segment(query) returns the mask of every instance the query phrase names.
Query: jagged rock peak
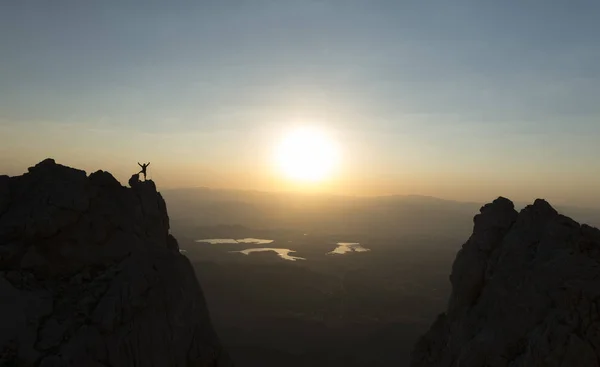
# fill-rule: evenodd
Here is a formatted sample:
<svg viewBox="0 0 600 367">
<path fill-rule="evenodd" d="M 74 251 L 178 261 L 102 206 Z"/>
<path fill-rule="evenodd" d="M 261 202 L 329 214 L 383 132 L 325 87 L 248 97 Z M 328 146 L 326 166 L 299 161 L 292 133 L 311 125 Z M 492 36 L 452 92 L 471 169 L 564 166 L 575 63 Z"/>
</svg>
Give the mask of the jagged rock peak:
<svg viewBox="0 0 600 367">
<path fill-rule="evenodd" d="M 500 197 L 491 203 L 484 205 L 480 210 L 480 214 L 476 215 L 474 219 L 474 235 L 491 230 L 503 230 L 509 228 L 517 214 L 514 208 L 514 204 L 508 199 Z"/>
<path fill-rule="evenodd" d="M 500 198 L 481 208 L 481 213 L 476 216 L 473 234 L 457 254 L 450 276 L 452 291 L 446 312 L 438 316 L 430 329 L 417 343 L 411 356 L 411 367 L 490 367 L 561 366 L 600 367 L 600 251 L 600 230 L 586 225 L 582 225 L 560 214 L 545 200 L 539 199 L 517 213 L 509 199 Z"/>
<path fill-rule="evenodd" d="M 211 325 L 203 294 L 189 260 L 179 253 L 176 239 L 169 234 L 169 220 L 165 203 L 152 181 L 137 181 L 134 188 L 123 187 L 109 172 L 98 171 L 87 176 L 85 172 L 58 164 L 53 159 L 47 159 L 32 167 L 24 175 L 14 177 L 0 176 L 0 326 L 0 366 L 64 366 L 230 366 L 230 361 L 223 351 Z"/>
</svg>

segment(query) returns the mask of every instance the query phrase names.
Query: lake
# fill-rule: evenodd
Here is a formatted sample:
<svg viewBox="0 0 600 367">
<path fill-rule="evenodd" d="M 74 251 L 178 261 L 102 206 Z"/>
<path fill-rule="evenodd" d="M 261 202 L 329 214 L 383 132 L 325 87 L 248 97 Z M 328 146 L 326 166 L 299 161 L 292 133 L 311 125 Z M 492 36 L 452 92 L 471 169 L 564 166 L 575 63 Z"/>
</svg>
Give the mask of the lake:
<svg viewBox="0 0 600 367">
<path fill-rule="evenodd" d="M 231 239 L 226 239 L 220 238 L 222 239 L 206 239 L 196 240 L 195 242 L 199 243 L 220 244 L 269 244 L 275 241 L 273 240 L 265 239 L 251 238 L 235 239 L 229 238 Z"/>
<path fill-rule="evenodd" d="M 341 243 L 337 243 L 337 248 L 327 254 L 345 254 L 351 252 L 367 252 L 371 250 L 364 247 L 359 243 L 351 243 L 339 242 Z"/>
<path fill-rule="evenodd" d="M 302 260 L 307 260 L 304 258 L 296 257 L 289 254 L 297 251 L 289 249 L 277 248 L 252 248 L 241 251 L 229 251 L 232 253 L 241 253 L 247 255 L 249 255 L 254 252 L 267 252 L 269 251 L 277 253 L 280 258 L 291 261 Z"/>
<path fill-rule="evenodd" d="M 206 243 L 214 245 L 223 244 L 246 244 L 265 245 L 273 243 L 275 240 L 256 238 L 244 238 L 240 239 L 228 238 L 215 238 L 213 239 L 204 239 L 196 240 L 197 243 Z M 262 252 L 271 251 L 276 253 L 283 259 L 291 261 L 302 260 L 306 260 L 305 258 L 297 257 L 289 254 L 296 252 L 295 250 L 283 248 L 250 248 L 242 251 L 229 251 L 232 253 L 241 253 L 248 255 L 254 252 Z M 339 242 L 334 250 L 326 254 L 329 255 L 341 255 L 353 252 L 367 252 L 371 250 L 362 246 L 360 243 L 346 242 Z"/>
</svg>

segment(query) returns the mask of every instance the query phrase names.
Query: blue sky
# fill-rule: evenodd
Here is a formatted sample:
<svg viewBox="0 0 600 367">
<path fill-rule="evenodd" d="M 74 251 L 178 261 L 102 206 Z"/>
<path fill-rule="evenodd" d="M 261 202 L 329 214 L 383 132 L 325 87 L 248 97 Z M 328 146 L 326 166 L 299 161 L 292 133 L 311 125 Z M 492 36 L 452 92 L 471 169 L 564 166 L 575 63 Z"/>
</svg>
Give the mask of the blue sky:
<svg viewBox="0 0 600 367">
<path fill-rule="evenodd" d="M 348 152 L 343 175 L 347 191 L 420 193 L 468 199 L 459 181 L 480 185 L 481 197 L 488 197 L 499 190 L 525 197 L 537 193 L 562 200 L 586 201 L 583 194 L 600 198 L 594 186 L 600 183 L 600 61 L 600 3 L 596 1 L 246 1 L 4 1 L 0 3 L 0 97 L 0 171 L 14 172 L 50 154 L 70 163 L 125 172 L 124 160 L 143 160 L 136 153 L 163 163 L 179 161 L 181 170 L 235 176 L 235 172 L 266 172 L 267 146 L 281 127 L 301 120 L 320 124 L 334 132 Z M 220 183 L 195 178 L 181 181 L 180 185 Z M 358 175 L 386 184 L 359 183 Z M 106 155 L 108 141 L 112 144 L 110 157 Z M 269 186 L 257 178 L 256 187 Z M 153 142 L 151 150 L 143 142 Z"/>
</svg>

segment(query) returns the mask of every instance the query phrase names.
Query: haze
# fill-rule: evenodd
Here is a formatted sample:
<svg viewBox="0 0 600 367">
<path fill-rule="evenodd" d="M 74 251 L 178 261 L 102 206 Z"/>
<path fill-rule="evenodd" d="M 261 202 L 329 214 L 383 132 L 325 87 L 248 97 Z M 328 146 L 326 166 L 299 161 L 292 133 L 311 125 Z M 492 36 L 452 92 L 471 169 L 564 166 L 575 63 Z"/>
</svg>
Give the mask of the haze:
<svg viewBox="0 0 600 367">
<path fill-rule="evenodd" d="M 3 1 L 0 10 L 0 173 L 17 174 L 46 157 L 91 171 L 102 168 L 113 172 L 123 182 L 137 170 L 137 161 L 151 161 L 150 175 L 162 188 L 207 187 L 269 191 L 310 191 L 355 195 L 416 194 L 483 203 L 501 195 L 525 202 L 541 196 L 555 203 L 589 206 L 600 199 L 600 123 L 600 50 L 597 44 L 599 3 L 591 1 L 478 2 L 314 1 L 165 2 L 112 0 L 99 2 L 63 1 Z M 277 169 L 272 152 L 289 129 L 305 125 L 318 127 L 329 134 L 342 151 L 342 158 L 331 177 L 314 185 L 290 180 Z"/>
</svg>

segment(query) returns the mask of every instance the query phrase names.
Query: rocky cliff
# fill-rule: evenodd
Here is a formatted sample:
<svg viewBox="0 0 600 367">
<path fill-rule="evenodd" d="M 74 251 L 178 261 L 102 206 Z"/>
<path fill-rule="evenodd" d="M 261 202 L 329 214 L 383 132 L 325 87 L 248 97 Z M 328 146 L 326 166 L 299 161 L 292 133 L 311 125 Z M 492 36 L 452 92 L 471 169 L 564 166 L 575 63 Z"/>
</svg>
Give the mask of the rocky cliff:
<svg viewBox="0 0 600 367">
<path fill-rule="evenodd" d="M 474 219 L 474 232 L 457 255 L 451 273 L 452 293 L 445 312 L 436 319 L 431 328 L 417 343 L 411 357 L 411 367 L 435 366 L 440 367 L 561 366 L 585 367 L 600 366 L 600 231 L 559 214 L 544 200 L 538 200 L 518 213 L 509 199 L 499 198 L 492 203 L 485 205 Z"/>
<path fill-rule="evenodd" d="M 124 187 L 107 172 L 99 171 L 87 176 L 85 172 L 60 165 L 51 160 L 45 160 L 20 177 L 0 176 L 0 366 L 63 366 L 230 366 L 229 358 L 222 350 L 211 325 L 202 292 L 189 261 L 179 253 L 177 241 L 169 233 L 169 220 L 165 203 L 152 181 L 140 182 L 135 175 L 130 182 L 131 188 Z"/>
</svg>

